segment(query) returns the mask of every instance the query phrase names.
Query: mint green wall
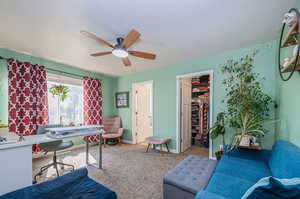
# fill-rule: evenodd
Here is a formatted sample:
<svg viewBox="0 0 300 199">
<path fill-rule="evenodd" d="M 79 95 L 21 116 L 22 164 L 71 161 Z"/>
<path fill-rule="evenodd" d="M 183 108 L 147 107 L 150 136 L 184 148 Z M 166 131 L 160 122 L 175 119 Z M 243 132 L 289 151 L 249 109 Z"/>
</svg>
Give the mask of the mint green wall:
<svg viewBox="0 0 300 199">
<path fill-rule="evenodd" d="M 173 149 L 176 147 L 176 76 L 191 73 L 214 69 L 213 90 L 213 117 L 215 117 L 218 112 L 223 110 L 223 106 L 221 102 L 225 94 L 224 91 L 224 87 L 221 82 L 223 77 L 220 73 L 220 67 L 229 59 L 237 59 L 257 49 L 261 50 L 255 59 L 255 71 L 266 77 L 266 80 L 264 86 L 265 91 L 275 99 L 277 95 L 274 84 L 277 80 L 275 64 L 276 62 L 275 56 L 276 50 L 276 42 L 274 41 L 268 43 L 256 45 L 247 48 L 230 51 L 214 56 L 200 58 L 183 63 L 160 68 L 130 75 L 119 77 L 117 80 L 116 90 L 120 92 L 123 91 L 129 91 L 131 95 L 131 88 L 133 83 L 150 80 L 154 80 L 154 111 L 153 115 L 154 119 L 154 136 L 171 138 L 173 140 L 171 144 Z M 118 115 L 122 117 L 123 125 L 125 129 L 125 139 L 132 140 L 131 123 L 132 114 L 131 110 L 132 104 L 130 104 L 130 108 L 122 108 L 117 110 Z M 268 127 L 270 131 L 265 138 L 263 143 L 265 147 L 270 148 L 274 140 L 275 129 L 274 124 Z M 220 144 L 220 140 L 216 140 L 213 145 L 215 151 Z M 231 133 L 228 133 L 227 140 L 229 140 Z M 130 103 L 133 101 L 130 97 Z"/>
<path fill-rule="evenodd" d="M 115 86 L 115 82 L 116 82 L 115 78 L 83 70 L 67 65 L 54 62 L 24 54 L 9 50 L 1 48 L 0 51 L 0 56 L 10 58 L 14 58 L 20 61 L 27 61 L 36 64 L 42 65 L 52 69 L 55 69 L 84 76 L 84 75 L 102 79 L 103 83 L 103 117 L 110 117 L 115 115 L 115 111 L 113 97 L 114 93 L 113 91 Z M 2 60 L 0 62 L 0 119 L 7 123 L 8 113 L 7 108 L 8 110 L 8 103 L 7 80 L 7 66 L 6 61 Z"/>
<path fill-rule="evenodd" d="M 124 139 L 132 140 L 131 123 L 131 103 L 130 108 L 115 109 L 114 100 L 114 93 L 124 91 L 131 91 L 132 83 L 150 80 L 154 80 L 154 135 L 160 137 L 168 137 L 172 139 L 171 147 L 175 150 L 176 142 L 176 76 L 196 72 L 204 71 L 214 69 L 213 89 L 214 102 L 213 111 L 213 118 L 218 112 L 223 110 L 221 101 L 225 94 L 223 85 L 221 84 L 222 78 L 219 69 L 229 59 L 237 59 L 244 55 L 253 51 L 259 48 L 260 51 L 255 60 L 255 70 L 267 78 L 264 84 L 265 91 L 275 99 L 278 96 L 276 82 L 278 82 L 276 70 L 276 53 L 277 41 L 254 45 L 247 48 L 230 51 L 213 56 L 196 59 L 182 63 L 148 71 L 120 77 L 118 78 L 113 78 L 78 69 L 73 67 L 26 55 L 5 49 L 0 49 L 0 55 L 6 57 L 13 57 L 21 61 L 27 61 L 55 69 L 62 70 L 73 73 L 101 78 L 103 80 L 104 104 L 104 117 L 113 116 L 117 114 L 122 117 L 122 122 L 125 129 Z M 0 98 L 0 119 L 6 120 L 7 116 L 7 95 L 6 62 L 0 61 L 0 75 L 2 84 Z M 269 133 L 264 139 L 264 146 L 269 149 L 274 141 L 275 125 L 269 125 Z M 215 152 L 220 143 L 220 139 L 213 142 Z M 227 142 L 231 137 L 231 131 L 227 137 Z M 130 96 L 130 103 L 133 101 Z"/>
<path fill-rule="evenodd" d="M 8 116 L 7 118 L 8 112 L 8 97 L 7 92 L 8 94 L 8 83 L 7 85 L 8 77 L 8 73 L 6 67 L 1 67 L 6 64 L 6 61 L 2 60 L 0 60 L 0 118 L 1 122 L 0 123 L 7 124 L 8 124 Z"/>
<path fill-rule="evenodd" d="M 285 82 L 278 78 L 279 86 L 279 107 L 277 116 L 280 121 L 276 133 L 276 138 L 279 139 L 287 140 L 299 146 L 300 146 L 300 124 L 299 120 L 300 106 L 300 94 L 299 90 L 300 80 L 300 75 L 296 72 L 293 76 L 289 81 Z M 283 52 L 282 59 L 286 57 L 292 57 L 291 49 L 289 49 Z M 300 8 L 300 0 L 297 0 L 297 4 L 296 7 Z"/>
</svg>

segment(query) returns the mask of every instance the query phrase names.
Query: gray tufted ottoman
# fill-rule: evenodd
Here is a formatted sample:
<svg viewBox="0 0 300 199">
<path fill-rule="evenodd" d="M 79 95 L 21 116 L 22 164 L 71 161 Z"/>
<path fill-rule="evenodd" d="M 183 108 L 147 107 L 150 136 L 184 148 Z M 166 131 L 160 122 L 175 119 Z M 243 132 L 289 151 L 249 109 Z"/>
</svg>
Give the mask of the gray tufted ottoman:
<svg viewBox="0 0 300 199">
<path fill-rule="evenodd" d="M 193 199 L 198 191 L 202 190 L 206 187 L 215 168 L 217 163 L 217 161 L 199 157 L 198 156 L 190 155 L 176 166 L 176 167 L 171 170 L 164 176 L 163 185 L 163 189 L 164 199 Z"/>
</svg>

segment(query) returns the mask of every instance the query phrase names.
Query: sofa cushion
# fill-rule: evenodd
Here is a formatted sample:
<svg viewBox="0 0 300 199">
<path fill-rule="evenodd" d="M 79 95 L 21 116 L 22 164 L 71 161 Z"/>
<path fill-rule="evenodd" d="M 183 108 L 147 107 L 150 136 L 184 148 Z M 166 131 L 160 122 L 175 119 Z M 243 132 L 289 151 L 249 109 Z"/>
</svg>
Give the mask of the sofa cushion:
<svg viewBox="0 0 300 199">
<path fill-rule="evenodd" d="M 228 155 L 239 158 L 253 160 L 262 161 L 266 163 L 268 163 L 268 161 L 271 155 L 271 150 L 264 150 L 266 149 L 260 150 L 245 149 L 241 148 L 236 148 L 231 151 L 226 153 L 226 155 Z"/>
<path fill-rule="evenodd" d="M 265 161 L 260 160 L 256 160 L 246 159 L 236 157 L 229 155 L 224 155 L 216 168 L 216 172 L 222 173 L 250 181 L 254 183 L 256 182 L 263 177 L 270 176 L 271 174 L 270 170 L 268 166 L 265 162 Z"/>
<path fill-rule="evenodd" d="M 224 174 L 224 173 L 215 172 L 212 177 L 205 191 L 207 191 L 221 196 L 226 198 L 235 199 L 240 199 L 243 195 L 254 183 L 250 181 L 229 175 Z"/>
<path fill-rule="evenodd" d="M 117 199 L 116 193 L 112 191 L 106 187 L 98 183 L 92 179 L 88 177 L 86 177 L 78 183 L 66 189 L 63 194 L 64 195 L 63 199 L 77 199 L 81 198 L 96 199 Z"/>
<path fill-rule="evenodd" d="M 196 196 L 195 199 L 205 199 L 203 198 L 208 199 L 230 199 L 223 196 L 217 195 L 219 194 L 212 193 L 208 191 L 199 191 Z"/>
<path fill-rule="evenodd" d="M 300 178 L 285 179 L 281 179 L 270 177 L 265 177 L 260 180 L 250 188 L 248 190 L 241 199 L 264 199 L 262 198 L 271 199 L 295 199 L 300 198 Z"/>
<path fill-rule="evenodd" d="M 286 141 L 277 141 L 274 145 L 272 151 L 272 153 L 271 157 L 269 161 L 269 166 L 271 170 L 273 176 L 277 178 L 291 178 L 300 177 L 300 148 L 291 143 L 290 143 Z"/>
<path fill-rule="evenodd" d="M 184 190 L 192 193 L 195 194 L 200 190 L 204 189 L 206 186 L 215 168 L 217 161 L 207 159 L 192 155 L 190 155 L 179 164 L 173 169 L 168 172 L 164 177 L 164 184 L 167 184 L 172 185 Z"/>
<path fill-rule="evenodd" d="M 230 199 L 219 195 L 217 195 L 217 194 L 206 191 L 202 191 L 198 192 L 195 198 L 196 199 Z"/>
<path fill-rule="evenodd" d="M 73 199 L 85 198 L 94 199 L 117 199 L 115 192 L 114 192 L 100 184 L 89 178 L 87 175 L 88 172 L 86 168 L 82 168 L 84 169 L 79 169 L 52 180 L 47 181 L 42 183 L 33 185 L 13 192 L 8 193 L 0 197 L 0 199 L 31 199 L 35 198 L 42 199 L 58 199 L 56 198 Z"/>
</svg>

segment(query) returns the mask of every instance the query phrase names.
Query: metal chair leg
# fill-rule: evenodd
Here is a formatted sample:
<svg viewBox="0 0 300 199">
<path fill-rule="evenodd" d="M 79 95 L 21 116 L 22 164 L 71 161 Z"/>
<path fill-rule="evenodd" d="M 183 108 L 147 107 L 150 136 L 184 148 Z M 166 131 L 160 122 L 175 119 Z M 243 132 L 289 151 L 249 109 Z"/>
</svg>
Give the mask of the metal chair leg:
<svg viewBox="0 0 300 199">
<path fill-rule="evenodd" d="M 58 165 L 64 166 L 68 166 L 72 167 L 72 171 L 76 170 L 75 169 L 74 165 L 64 163 L 60 162 L 57 161 L 56 151 L 55 150 L 53 157 L 53 162 L 40 168 L 40 171 L 35 175 L 33 180 L 33 184 L 36 184 L 37 182 L 37 176 L 41 176 L 43 173 L 45 171 L 51 167 L 53 166 L 55 168 L 57 176 L 58 178 L 60 175 L 59 176 Z"/>
<path fill-rule="evenodd" d="M 151 144 L 153 145 L 153 150 L 156 150 L 156 145 L 155 144 Z"/>
<path fill-rule="evenodd" d="M 51 163 L 49 164 L 44 166 L 40 168 L 40 172 L 41 170 L 42 172 L 46 170 L 50 167 L 53 166 L 53 163 Z"/>
<path fill-rule="evenodd" d="M 53 166 L 53 163 L 49 164 L 45 166 L 43 166 L 40 170 L 34 177 L 34 179 L 32 183 L 35 184 L 37 183 L 37 176 L 41 176 L 43 172 L 52 166 Z"/>
<path fill-rule="evenodd" d="M 146 152 L 148 152 L 149 148 L 151 144 L 149 142 L 147 148 Z"/>
<path fill-rule="evenodd" d="M 58 178 L 59 176 L 59 174 L 57 166 L 57 160 L 56 151 L 54 151 L 53 160 L 53 164 L 55 165 L 53 165 L 56 171 L 57 175 Z"/>
<path fill-rule="evenodd" d="M 160 144 L 160 154 L 163 155 L 162 144 Z"/>
<path fill-rule="evenodd" d="M 59 177 L 60 176 L 58 171 L 57 164 L 55 164 L 54 167 L 56 171 L 57 177 Z"/>
<path fill-rule="evenodd" d="M 169 144 L 165 143 L 166 148 L 168 152 L 170 152 L 168 146 L 168 145 Z"/>
<path fill-rule="evenodd" d="M 58 165 L 67 166 L 72 167 L 72 171 L 76 170 L 75 169 L 74 165 L 64 163 L 60 162 L 57 162 Z"/>
<path fill-rule="evenodd" d="M 41 168 L 39 173 L 41 174 L 48 169 L 54 165 L 52 162 L 51 164 L 49 164 Z"/>
</svg>

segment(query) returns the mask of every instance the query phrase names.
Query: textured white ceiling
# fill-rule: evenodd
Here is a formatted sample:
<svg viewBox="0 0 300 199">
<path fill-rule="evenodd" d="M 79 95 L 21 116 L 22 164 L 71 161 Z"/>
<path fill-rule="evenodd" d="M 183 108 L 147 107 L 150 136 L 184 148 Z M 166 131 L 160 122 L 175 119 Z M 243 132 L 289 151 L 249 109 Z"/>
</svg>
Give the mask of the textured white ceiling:
<svg viewBox="0 0 300 199">
<path fill-rule="evenodd" d="M 40 0 L 0 0 L 0 46 L 27 52 L 33 55 L 55 61 L 72 65 L 81 68 L 114 76 L 118 76 L 176 63 L 195 58 L 214 54 L 231 49 L 245 47 L 251 44 L 272 40 L 277 36 L 281 25 L 282 16 L 289 8 L 294 6 L 295 0 L 178 0 L 69 0 L 52 0 L 48 1 Z M 125 68 L 120 60 L 112 55 L 94 58 L 89 56 L 90 53 L 110 50 L 109 48 L 81 35 L 79 30 L 86 30 L 95 33 L 105 40 L 114 43 L 116 37 L 126 35 L 133 27 L 142 33 L 140 41 L 130 49 L 156 53 L 158 58 L 153 61 L 131 56 L 132 68 Z"/>
</svg>

